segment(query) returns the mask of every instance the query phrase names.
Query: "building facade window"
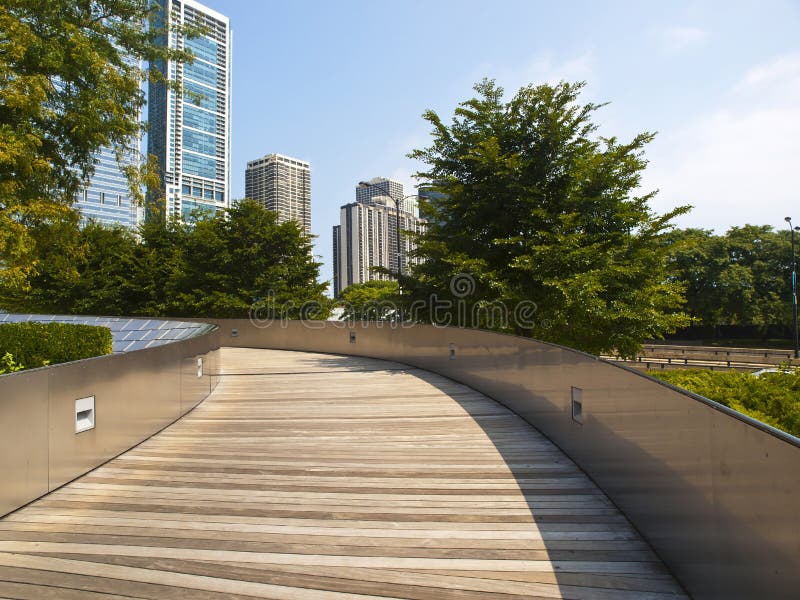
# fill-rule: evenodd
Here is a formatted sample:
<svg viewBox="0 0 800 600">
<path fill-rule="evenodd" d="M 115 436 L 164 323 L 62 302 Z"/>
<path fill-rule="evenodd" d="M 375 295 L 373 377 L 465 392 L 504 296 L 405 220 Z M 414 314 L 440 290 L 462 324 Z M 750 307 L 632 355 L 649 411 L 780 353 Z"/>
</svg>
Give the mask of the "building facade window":
<svg viewBox="0 0 800 600">
<path fill-rule="evenodd" d="M 182 165 L 184 173 L 201 177 L 212 179 L 216 177 L 217 165 L 217 161 L 212 158 L 195 154 L 184 152 Z"/>
</svg>

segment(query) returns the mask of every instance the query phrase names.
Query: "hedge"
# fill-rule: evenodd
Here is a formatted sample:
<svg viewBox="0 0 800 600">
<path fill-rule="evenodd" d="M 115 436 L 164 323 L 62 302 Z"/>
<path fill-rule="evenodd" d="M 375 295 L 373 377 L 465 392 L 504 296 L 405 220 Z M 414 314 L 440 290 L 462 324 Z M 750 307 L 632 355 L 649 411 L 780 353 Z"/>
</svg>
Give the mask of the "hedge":
<svg viewBox="0 0 800 600">
<path fill-rule="evenodd" d="M 650 371 L 649 374 L 672 384 L 708 398 L 800 438 L 800 369 L 789 369 L 788 372 L 765 373 L 758 377 L 746 372 L 718 372 L 699 370 Z"/>
<path fill-rule="evenodd" d="M 105 327 L 70 323 L 54 323 L 22 322 L 0 324 L 0 358 L 9 355 L 13 362 L 26 368 L 33 368 L 108 354 L 112 353 L 112 337 L 110 329 Z"/>
</svg>

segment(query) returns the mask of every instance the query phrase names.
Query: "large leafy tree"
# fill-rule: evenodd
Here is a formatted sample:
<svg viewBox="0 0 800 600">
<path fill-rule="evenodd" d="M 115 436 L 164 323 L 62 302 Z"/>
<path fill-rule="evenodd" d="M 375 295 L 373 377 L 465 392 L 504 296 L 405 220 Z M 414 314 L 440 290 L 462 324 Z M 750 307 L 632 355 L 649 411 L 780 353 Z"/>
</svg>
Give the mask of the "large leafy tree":
<svg viewBox="0 0 800 600">
<path fill-rule="evenodd" d="M 493 81 L 485 80 L 474 87 L 478 96 L 459 104 L 449 125 L 431 110 L 423 116 L 433 127 L 431 145 L 410 154 L 428 166 L 417 176 L 442 196 L 421 206 L 429 222 L 428 231 L 419 237 L 417 255 L 424 261 L 404 283 L 417 303 L 416 314 L 425 320 L 442 314 L 442 302 L 449 299 L 454 310 L 473 316 L 482 304 L 504 305 L 508 318 L 494 327 L 598 353 L 612 351 L 631 355 L 645 339 L 659 337 L 689 322 L 679 308 L 683 302 L 681 284 L 669 280 L 666 266 L 668 247 L 664 238 L 674 217 L 690 209 L 683 206 L 663 215 L 653 213 L 648 204 L 656 192 L 639 193 L 640 176 L 647 163 L 642 151 L 654 134 L 643 133 L 626 142 L 598 136 L 593 117 L 600 106 L 577 102 L 583 84 L 563 83 L 523 87 L 507 102 L 503 92 Z M 452 284 L 469 276 L 466 289 Z"/>
<path fill-rule="evenodd" d="M 56 313 L 69 312 L 74 302 L 74 290 L 80 279 L 86 261 L 88 248 L 81 235 L 79 214 L 65 205 L 50 204 L 46 210 L 37 211 L 37 217 L 14 223 L 24 229 L 25 243 L 30 245 L 24 255 L 38 266 L 30 270 L 24 276 L 25 286 L 8 278 L 0 278 L 0 309 L 21 312 L 33 312 Z M 20 233 L 14 228 L 10 228 L 14 235 Z M 0 225 L 0 232 L 5 228 Z"/>
<path fill-rule="evenodd" d="M 739 291 L 741 282 L 734 282 L 733 273 L 726 272 L 729 265 L 729 258 L 724 238 L 715 235 L 711 230 L 691 229 L 677 229 L 669 234 L 668 241 L 670 248 L 670 266 L 673 271 L 672 277 L 685 285 L 686 310 L 696 324 L 713 327 L 730 322 L 731 304 L 731 297 Z M 747 274 L 739 271 L 739 278 L 747 279 Z M 734 283 L 733 287 L 725 284 Z"/>
<path fill-rule="evenodd" d="M 169 60 L 191 60 L 191 55 L 181 50 L 173 50 L 156 43 L 163 33 L 158 26 L 155 5 L 148 0 L 4 0 L 0 5 L 0 282 L 25 290 L 31 286 L 27 278 L 37 267 L 33 238 L 29 235 L 32 224 L 62 221 L 76 193 L 93 173 L 98 149 L 113 146 L 119 154 L 138 151 L 138 140 L 143 128 L 140 113 L 145 101 L 143 87 L 145 63 Z M 127 168 L 132 193 L 138 198 L 142 181 L 150 176 L 147 169 Z M 186 27 L 186 35 L 195 35 L 200 30 Z M 156 69 L 150 77 L 164 78 Z"/>
<path fill-rule="evenodd" d="M 149 316 L 246 317 L 255 309 L 257 316 L 323 318 L 328 316 L 329 304 L 324 295 L 326 284 L 317 283 L 320 264 L 313 259 L 311 241 L 296 222 L 279 223 L 275 214 L 249 199 L 218 215 L 198 215 L 197 221 L 187 224 L 154 216 L 140 227 L 138 237 L 126 228 L 104 226 L 93 222 L 81 228 L 74 212 L 63 219 L 39 224 L 32 231 L 42 266 L 31 279 L 32 289 L 26 292 L 0 285 L 0 307 L 21 312 Z"/>
<path fill-rule="evenodd" d="M 791 244 L 789 231 L 775 231 L 769 226 L 746 225 L 732 228 L 723 235 L 717 235 L 710 231 L 694 229 L 676 230 L 670 234 L 671 250 L 671 266 L 674 271 L 673 277 L 686 286 L 687 309 L 697 324 L 703 326 L 709 333 L 715 332 L 719 326 L 736 325 L 754 327 L 764 333 L 770 325 L 791 325 L 790 285 L 791 267 Z"/>
<path fill-rule="evenodd" d="M 255 200 L 243 200 L 224 213 L 199 219 L 187 228 L 182 263 L 167 283 L 168 313 L 178 316 L 246 317 L 255 307 L 261 317 L 273 316 L 321 318 L 327 316 L 328 302 L 324 295 L 327 284 L 317 282 L 320 264 L 314 260 L 312 242 L 296 221 L 278 222 L 277 213 L 267 210 Z"/>
</svg>

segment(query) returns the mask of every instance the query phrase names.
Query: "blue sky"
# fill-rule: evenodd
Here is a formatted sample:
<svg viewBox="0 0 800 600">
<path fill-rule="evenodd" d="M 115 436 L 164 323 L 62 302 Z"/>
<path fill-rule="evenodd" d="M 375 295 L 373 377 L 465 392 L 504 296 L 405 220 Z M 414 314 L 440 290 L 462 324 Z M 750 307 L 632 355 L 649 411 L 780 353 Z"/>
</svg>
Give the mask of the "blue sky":
<svg viewBox="0 0 800 600">
<path fill-rule="evenodd" d="M 331 226 L 338 223 L 339 206 L 353 200 L 357 181 L 377 176 L 395 177 L 410 186 L 417 166 L 404 156 L 410 149 L 426 145 L 430 133 L 420 114 L 429 107 L 448 117 L 458 102 L 472 96 L 471 86 L 483 77 L 495 78 L 510 94 L 525 84 L 586 79 L 585 100 L 612 103 L 595 115 L 602 134 L 627 138 L 643 130 L 660 132 L 647 153 L 651 162 L 642 184 L 661 191 L 651 206 L 661 212 L 686 202 L 696 207 L 677 224 L 725 230 L 731 226 L 753 223 L 783 226 L 783 216 L 800 217 L 800 2 L 635 2 L 451 1 L 405 2 L 337 0 L 276 1 L 206 0 L 206 4 L 230 17 L 233 30 L 232 183 L 234 197 L 243 197 L 245 162 L 275 151 L 312 162 L 312 227 L 325 281 L 331 278 Z"/>
</svg>

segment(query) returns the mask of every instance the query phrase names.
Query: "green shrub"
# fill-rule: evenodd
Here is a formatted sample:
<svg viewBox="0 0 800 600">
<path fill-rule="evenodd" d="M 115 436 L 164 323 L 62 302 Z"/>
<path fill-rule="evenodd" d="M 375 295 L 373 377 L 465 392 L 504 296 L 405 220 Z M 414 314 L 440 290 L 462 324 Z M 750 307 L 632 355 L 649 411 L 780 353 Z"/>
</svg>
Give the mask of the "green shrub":
<svg viewBox="0 0 800 600">
<path fill-rule="evenodd" d="M 111 331 L 105 327 L 67 323 L 48 323 L 24 322 L 0 324 L 0 357 L 10 354 L 9 360 L 16 365 L 22 365 L 26 368 L 33 368 L 108 354 L 112 352 L 112 338 Z"/>
<path fill-rule="evenodd" d="M 0 359 L 0 374 L 11 373 L 25 369 L 24 365 L 19 364 L 15 362 L 13 356 L 7 351 Z"/>
<path fill-rule="evenodd" d="M 750 373 L 738 372 L 717 372 L 702 370 L 677 370 L 673 371 L 650 371 L 650 375 L 715 401 L 800 438 L 800 370 L 788 370 L 788 372 L 766 373 L 758 377 Z"/>
</svg>

